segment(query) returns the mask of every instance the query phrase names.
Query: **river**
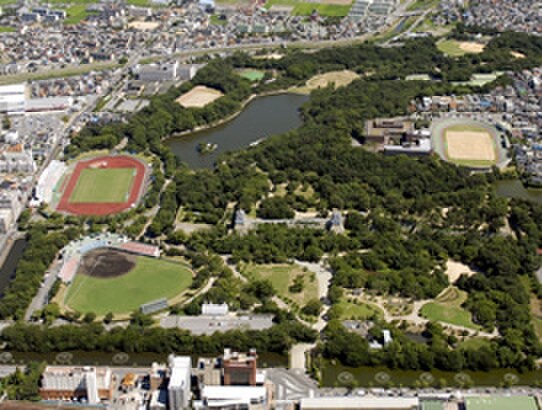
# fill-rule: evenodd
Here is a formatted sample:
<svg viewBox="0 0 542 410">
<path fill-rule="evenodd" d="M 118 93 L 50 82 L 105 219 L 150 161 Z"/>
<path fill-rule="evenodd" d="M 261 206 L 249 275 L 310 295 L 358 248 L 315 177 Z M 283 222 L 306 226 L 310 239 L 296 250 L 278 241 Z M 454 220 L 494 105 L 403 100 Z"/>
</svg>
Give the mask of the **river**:
<svg viewBox="0 0 542 410">
<path fill-rule="evenodd" d="M 206 130 L 175 138 L 169 139 L 166 143 L 180 160 L 186 163 L 192 168 L 212 168 L 219 154 L 226 152 L 246 148 L 253 142 L 271 135 L 280 134 L 299 127 L 302 123 L 299 113 L 300 106 L 309 100 L 309 96 L 294 94 L 281 94 L 256 98 L 245 107 L 241 114 L 232 120 L 222 125 Z M 210 143 L 217 144 L 218 148 L 211 153 L 203 155 L 199 154 L 197 149 L 198 143 Z"/>
<path fill-rule="evenodd" d="M 3 295 L 4 290 L 10 282 L 14 275 L 18 262 L 22 255 L 27 244 L 26 239 L 17 239 L 13 244 L 0 270 L 0 296 L 4 296 Z"/>
</svg>

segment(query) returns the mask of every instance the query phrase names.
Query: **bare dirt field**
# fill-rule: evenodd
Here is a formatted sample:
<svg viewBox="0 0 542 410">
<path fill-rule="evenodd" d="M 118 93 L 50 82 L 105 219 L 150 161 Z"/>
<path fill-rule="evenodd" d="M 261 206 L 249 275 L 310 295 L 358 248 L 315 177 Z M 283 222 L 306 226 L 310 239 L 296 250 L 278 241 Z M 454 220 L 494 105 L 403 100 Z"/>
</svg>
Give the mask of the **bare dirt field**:
<svg viewBox="0 0 542 410">
<path fill-rule="evenodd" d="M 309 94 L 313 90 L 320 88 L 324 88 L 333 83 L 335 86 L 335 88 L 345 86 L 349 84 L 353 81 L 360 77 L 358 74 L 352 71 L 348 70 L 344 70 L 342 71 L 334 71 L 322 74 L 317 75 L 313 77 L 306 82 L 305 86 L 297 87 L 292 88 L 291 91 L 305 94 Z"/>
<path fill-rule="evenodd" d="M 447 130 L 445 133 L 445 139 L 447 147 L 447 151 L 448 157 L 452 160 L 465 160 L 488 161 L 492 161 L 496 160 L 495 150 L 492 137 L 489 132 L 483 131 L 463 131 Z"/>
<path fill-rule="evenodd" d="M 480 43 L 472 42 L 461 42 L 458 47 L 465 51 L 471 53 L 480 53 L 484 51 L 485 45 Z"/>
<path fill-rule="evenodd" d="M 510 53 L 514 58 L 518 59 L 522 59 L 526 58 L 525 54 L 519 52 L 513 51 L 510 52 Z"/>
<path fill-rule="evenodd" d="M 178 103 L 182 106 L 186 108 L 202 108 L 223 96 L 223 93 L 217 90 L 203 86 L 197 86 L 193 88 L 193 89 L 177 98 L 176 101 Z"/>
<path fill-rule="evenodd" d="M 79 273 L 94 277 L 107 278 L 121 276 L 131 271 L 136 266 L 136 256 L 127 253 L 114 250 L 101 248 L 87 253 L 83 257 L 79 269 Z"/>
<path fill-rule="evenodd" d="M 445 272 L 448 277 L 449 282 L 452 284 L 456 282 L 463 273 L 469 276 L 476 274 L 470 267 L 462 263 L 451 260 L 448 260 L 446 264 L 446 272 Z"/>
<path fill-rule="evenodd" d="M 355 72 L 347 70 L 342 71 L 334 71 L 323 74 L 317 75 L 308 80 L 306 84 L 308 88 L 315 89 L 325 87 L 334 82 L 335 87 L 339 87 L 347 85 L 359 77 Z"/>
<path fill-rule="evenodd" d="M 147 31 L 151 31 L 155 29 L 159 26 L 159 23 L 155 22 L 134 21 L 128 24 L 129 29 L 130 28 L 135 28 L 136 30 Z"/>
</svg>

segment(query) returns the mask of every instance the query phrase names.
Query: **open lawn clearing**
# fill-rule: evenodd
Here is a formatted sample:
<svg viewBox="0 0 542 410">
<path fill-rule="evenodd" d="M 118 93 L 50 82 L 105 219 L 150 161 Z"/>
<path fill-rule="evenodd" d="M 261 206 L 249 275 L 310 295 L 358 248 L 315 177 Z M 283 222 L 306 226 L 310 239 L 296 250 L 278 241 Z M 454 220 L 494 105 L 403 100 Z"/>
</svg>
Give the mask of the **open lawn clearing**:
<svg viewBox="0 0 542 410">
<path fill-rule="evenodd" d="M 87 11 L 88 4 L 77 4 L 70 6 L 66 11 L 67 13 L 67 17 L 64 22 L 66 24 L 77 24 L 81 21 L 87 18 L 87 17 L 93 13 Z"/>
<path fill-rule="evenodd" d="M 277 294 L 280 298 L 293 301 L 299 306 L 304 306 L 309 300 L 318 298 L 318 282 L 314 273 L 305 270 L 297 265 L 283 264 L 269 264 L 265 265 L 247 265 L 242 272 L 249 277 L 260 279 L 266 279 L 270 281 L 277 292 Z M 290 288 L 294 283 L 294 279 L 298 276 L 303 276 L 303 288 L 301 292 L 291 292 Z"/>
<path fill-rule="evenodd" d="M 239 75 L 244 78 L 250 80 L 248 81 L 254 82 L 262 80 L 265 75 L 265 72 L 261 70 L 246 69 L 239 71 Z"/>
<path fill-rule="evenodd" d="M 344 320 L 350 320 L 348 319 L 357 320 L 365 320 L 376 317 L 374 316 L 383 317 L 383 313 L 381 309 L 373 305 L 364 302 L 354 303 L 344 300 L 338 303 L 338 309 L 340 313 L 339 319 Z"/>
<path fill-rule="evenodd" d="M 191 90 L 177 98 L 176 101 L 178 103 L 182 106 L 186 108 L 202 108 L 223 96 L 223 93 L 217 90 L 208 87 L 202 86 L 196 86 Z"/>
<path fill-rule="evenodd" d="M 15 28 L 10 26 L 0 26 L 0 33 L 14 32 L 15 30 Z"/>
<path fill-rule="evenodd" d="M 449 283 L 452 284 L 456 282 L 462 274 L 466 274 L 469 277 L 477 273 L 461 262 L 457 262 L 449 259 L 446 263 L 446 272 L 445 272 L 448 277 Z"/>
<path fill-rule="evenodd" d="M 472 322 L 471 313 L 461 307 L 467 297 L 467 293 L 454 287 L 450 287 L 441 294 L 434 302 L 430 302 L 424 305 L 420 312 L 422 316 L 432 321 L 441 322 L 473 329 L 478 330 L 481 328 Z"/>
<path fill-rule="evenodd" d="M 136 171 L 136 168 L 91 169 L 86 167 L 81 173 L 74 190 L 69 199 L 69 203 L 119 203 L 127 201 L 132 187 Z"/>
<path fill-rule="evenodd" d="M 481 127 L 471 126 L 450 126 L 444 132 L 444 137 L 446 149 L 446 154 L 451 161 L 485 161 L 492 162 L 496 160 L 497 156 L 495 147 L 495 143 L 492 136 L 489 131 Z"/>
<path fill-rule="evenodd" d="M 455 40 L 442 40 L 437 43 L 437 48 L 446 54 L 452 57 L 456 57 L 464 55 L 470 53 L 480 53 L 484 51 L 485 45 L 480 43 L 472 42 L 462 42 Z"/>
<path fill-rule="evenodd" d="M 128 313 L 138 309 L 141 305 L 162 298 L 170 299 L 178 295 L 189 287 L 192 282 L 192 273 L 186 265 L 148 257 L 136 256 L 136 266 L 126 274 L 110 278 L 104 278 L 89 276 L 78 272 L 67 293 L 65 305 L 72 309 L 83 313 L 88 312 L 93 312 L 100 316 L 111 312 L 115 314 Z"/>
<path fill-rule="evenodd" d="M 477 350 L 483 347 L 489 347 L 490 345 L 490 339 L 485 338 L 481 337 L 472 337 L 460 342 L 458 345 L 459 348 L 468 349 L 472 349 Z"/>
</svg>

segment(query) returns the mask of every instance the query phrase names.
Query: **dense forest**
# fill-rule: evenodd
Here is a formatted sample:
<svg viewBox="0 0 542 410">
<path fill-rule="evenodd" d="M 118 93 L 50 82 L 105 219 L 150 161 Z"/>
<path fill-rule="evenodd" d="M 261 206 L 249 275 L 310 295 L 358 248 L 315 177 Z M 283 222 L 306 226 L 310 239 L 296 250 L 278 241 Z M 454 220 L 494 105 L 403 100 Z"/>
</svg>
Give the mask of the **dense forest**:
<svg viewBox="0 0 542 410">
<path fill-rule="evenodd" d="M 233 262 L 277 263 L 293 260 L 319 261 L 325 253 L 333 272 L 333 289 L 364 288 L 377 295 L 396 295 L 417 300 L 434 297 L 449 285 L 443 266 L 450 257 L 475 268 L 479 274 L 461 278 L 457 286 L 469 293 L 465 305 L 478 325 L 489 331 L 497 328 L 500 335 L 487 346 L 475 350 L 462 348 L 435 323 L 426 327 L 427 344 L 414 343 L 389 323 L 395 341 L 377 352 L 368 349 L 367 340 L 348 332 L 335 320 L 330 321 L 319 349 L 326 358 L 336 358 L 349 365 L 382 365 L 410 369 L 488 369 L 496 367 L 532 368 L 542 349 L 532 325 L 529 310 L 529 292 L 519 278 L 530 276 L 539 264 L 535 250 L 542 245 L 541 206 L 497 198 L 491 188 L 495 174 L 475 174 L 433 158 L 386 157 L 352 146 L 352 140 L 361 138 L 365 119 L 403 115 L 410 101 L 422 96 L 460 94 L 474 89 L 453 86 L 449 81 L 469 79 L 472 73 L 522 69 L 542 64 L 542 39 L 508 32 L 492 39 L 482 54 L 453 58 L 446 57 L 436 48 L 433 38 L 406 42 L 403 47 L 381 48 L 371 44 L 324 50 L 309 54 L 293 51 L 281 60 L 258 60 L 242 54 L 210 62 L 191 82 L 154 98 L 149 106 L 123 123 L 88 127 L 75 137 L 66 152 L 70 157 L 87 150 L 113 147 L 127 137 L 129 150 L 155 155 L 162 160 L 163 171 L 157 171 L 147 207 L 160 202 L 160 210 L 148 229 L 147 237 L 166 235 L 169 244 L 186 246 L 188 252 L 230 254 Z M 99 324 L 45 328 L 19 324 L 2 332 L 8 348 L 27 351 L 91 350 L 215 352 L 226 346 L 243 350 L 253 346 L 263 351 L 284 351 L 292 342 L 314 340 L 316 335 L 268 303 L 273 291 L 266 282 L 239 283 L 226 272 L 213 272 L 210 261 L 204 261 L 195 282 L 198 286 L 214 275 L 217 283 L 206 296 L 208 300 L 231 303 L 235 308 L 248 308 L 261 301 L 260 311 L 274 311 L 278 325 L 263 332 L 231 332 L 196 338 L 185 332 L 143 327 L 138 324 L 107 332 Z M 304 125 L 295 131 L 271 137 L 256 147 L 222 156 L 213 170 L 192 170 L 179 163 L 161 141 L 167 136 L 218 120 L 238 110 L 249 94 L 276 90 L 303 83 L 316 73 L 347 68 L 363 75 L 347 87 L 316 90 L 302 110 Z M 29 229 L 29 261 L 35 258 L 34 270 L 21 266 L 0 307 L 1 317 L 19 317 L 38 287 L 41 275 L 70 234 Z M 345 212 L 345 233 L 277 225 L 262 225 L 243 236 L 228 229 L 228 205 L 232 205 L 265 219 L 285 218 L 311 207 L 324 217 L 334 208 Z M 203 109 L 183 109 L 173 100 L 198 83 L 219 89 L 226 95 Z M 214 225 L 211 229 L 187 236 L 173 232 L 173 223 L 179 207 L 195 221 Z M 241 66 L 276 71 L 276 80 L 253 87 L 234 72 Z M 405 75 L 427 73 L 442 81 L 429 82 L 405 81 Z M 188 314 L 198 311 L 201 297 L 183 311 Z M 510 50 L 522 52 L 526 59 L 510 59 Z M 32 241 L 49 244 L 38 252 Z M 167 177 L 171 181 L 165 190 L 159 192 Z M 375 337 L 384 324 L 375 323 Z M 285 187 L 280 196 L 276 187 Z"/>
</svg>

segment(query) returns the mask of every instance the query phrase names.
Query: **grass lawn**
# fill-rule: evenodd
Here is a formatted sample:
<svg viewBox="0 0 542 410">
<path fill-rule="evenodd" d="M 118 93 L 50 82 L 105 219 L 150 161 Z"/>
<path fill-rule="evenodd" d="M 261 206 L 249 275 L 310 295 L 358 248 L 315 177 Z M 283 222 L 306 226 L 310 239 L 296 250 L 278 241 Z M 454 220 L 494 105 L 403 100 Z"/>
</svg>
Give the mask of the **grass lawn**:
<svg viewBox="0 0 542 410">
<path fill-rule="evenodd" d="M 460 290 L 452 286 L 433 302 L 429 302 L 423 306 L 420 312 L 422 316 L 432 321 L 442 322 L 465 327 L 477 330 L 481 329 L 481 327 L 473 323 L 470 312 L 462 308 L 461 305 L 466 300 L 467 296 L 466 292 Z"/>
<path fill-rule="evenodd" d="M 374 317 L 375 314 L 382 318 L 383 312 L 377 307 L 373 305 L 361 302 L 358 304 L 343 300 L 338 303 L 338 308 L 340 312 L 340 316 L 339 319 L 344 320 L 352 319 L 361 320 L 366 320 L 370 318 Z"/>
<path fill-rule="evenodd" d="M 308 3 L 296 0 L 267 0 L 265 7 L 268 9 L 274 5 L 287 6 L 293 6 L 292 14 L 297 15 L 307 16 L 312 14 L 315 9 L 321 16 L 336 17 L 342 17 L 346 16 L 353 5 L 338 5 L 332 4 L 312 3 Z"/>
<path fill-rule="evenodd" d="M 131 168 L 95 169 L 87 168 L 81 172 L 75 188 L 70 197 L 69 203 L 120 203 L 126 201 L 132 187 L 136 170 Z"/>
<path fill-rule="evenodd" d="M 252 82 L 260 81 L 264 77 L 265 73 L 264 71 L 258 70 L 247 69 L 239 72 L 239 75 L 243 78 L 247 79 Z"/>
<path fill-rule="evenodd" d="M 460 44 L 458 41 L 454 40 L 442 40 L 437 43 L 437 48 L 444 53 L 452 57 L 456 57 L 461 56 L 467 54 L 467 51 L 460 48 L 459 44 Z"/>
<path fill-rule="evenodd" d="M 292 300 L 299 306 L 304 306 L 309 300 L 318 298 L 318 281 L 313 273 L 304 271 L 302 268 L 296 265 L 282 264 L 272 264 L 268 265 L 247 265 L 243 271 L 246 276 L 261 279 L 266 279 L 270 281 L 276 290 L 279 297 Z M 298 293 L 290 292 L 289 287 L 293 284 L 294 280 L 298 275 L 303 275 L 304 281 L 304 287 L 302 291 Z"/>
<path fill-rule="evenodd" d="M 467 339 L 464 341 L 460 342 L 458 346 L 459 348 L 470 349 L 474 349 L 476 350 L 481 348 L 482 347 L 489 347 L 490 343 L 489 339 L 480 337 L 475 337 L 477 338 L 471 338 Z"/>
<path fill-rule="evenodd" d="M 0 33 L 14 32 L 15 30 L 16 29 L 10 26 L 0 26 Z"/>
<path fill-rule="evenodd" d="M 86 9 L 90 3 L 81 3 L 72 5 L 66 10 L 67 14 L 67 18 L 65 19 L 64 23 L 69 25 L 76 24 L 85 19 L 93 13 L 87 11 Z"/>
<path fill-rule="evenodd" d="M 189 287 L 192 282 L 192 272 L 183 264 L 148 257 L 138 256 L 136 267 L 130 272 L 124 275 L 113 278 L 97 278 L 77 273 L 68 291 L 65 301 L 65 305 L 72 309 L 83 313 L 88 312 L 93 312 L 100 316 L 111 312 L 115 314 L 129 313 L 137 309 L 143 304 L 165 297 L 169 299 L 178 295 Z"/>
</svg>

